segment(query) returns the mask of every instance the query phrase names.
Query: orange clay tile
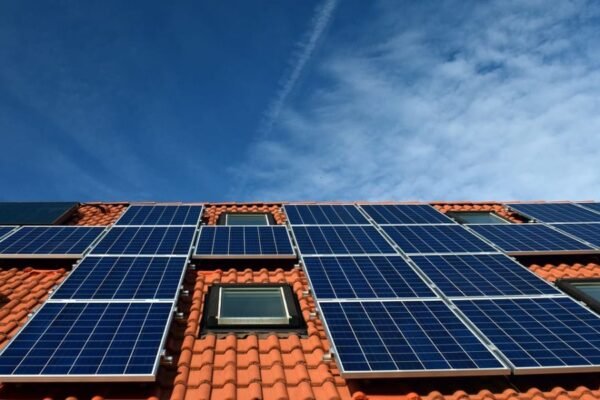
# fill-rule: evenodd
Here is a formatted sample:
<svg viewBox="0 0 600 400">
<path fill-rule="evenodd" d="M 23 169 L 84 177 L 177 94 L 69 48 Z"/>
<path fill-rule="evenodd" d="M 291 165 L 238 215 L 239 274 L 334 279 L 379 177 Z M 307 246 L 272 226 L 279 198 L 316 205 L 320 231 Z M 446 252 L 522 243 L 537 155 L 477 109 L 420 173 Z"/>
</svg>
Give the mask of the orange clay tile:
<svg viewBox="0 0 600 400">
<path fill-rule="evenodd" d="M 490 203 L 440 203 L 432 205 L 442 213 L 451 212 L 493 212 L 502 217 L 512 222 L 517 223 L 524 222 L 523 218 L 516 213 L 509 211 L 507 208 L 500 204 Z"/>
<path fill-rule="evenodd" d="M 557 265 L 547 264 L 542 266 L 536 264 L 530 265 L 529 269 L 543 278 L 549 281 L 554 281 L 561 278 L 600 278 L 600 265 L 595 263 L 581 264 L 577 263 L 572 265 L 566 264 L 561 264 Z"/>
<path fill-rule="evenodd" d="M 216 225 L 219 217 L 223 213 L 268 213 L 272 214 L 274 219 L 277 224 L 284 224 L 286 220 L 284 212 L 279 204 L 215 204 L 205 206 L 203 217 L 202 219 L 209 225 Z"/>
<path fill-rule="evenodd" d="M 67 223 L 67 225 L 107 226 L 115 222 L 126 208 L 126 204 L 121 203 L 109 204 L 90 203 L 86 204 L 82 204 L 77 210 Z"/>
</svg>

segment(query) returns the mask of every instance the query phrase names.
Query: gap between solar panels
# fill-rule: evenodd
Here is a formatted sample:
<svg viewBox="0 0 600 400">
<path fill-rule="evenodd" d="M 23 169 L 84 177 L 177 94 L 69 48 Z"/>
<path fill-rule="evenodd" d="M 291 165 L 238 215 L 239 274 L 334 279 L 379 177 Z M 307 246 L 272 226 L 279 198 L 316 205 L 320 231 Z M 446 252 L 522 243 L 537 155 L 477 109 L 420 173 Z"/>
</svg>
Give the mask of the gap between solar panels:
<svg viewBox="0 0 600 400">
<path fill-rule="evenodd" d="M 57 288 L 50 297 L 0 353 L 0 380 L 6 382 L 105 381 L 155 381 L 162 354 L 196 233 L 196 225 L 161 225 L 166 222 L 181 224 L 199 220 L 202 210 L 202 206 L 133 206 L 120 218 L 142 224 L 138 226 L 125 225 L 112 226 Z"/>
</svg>

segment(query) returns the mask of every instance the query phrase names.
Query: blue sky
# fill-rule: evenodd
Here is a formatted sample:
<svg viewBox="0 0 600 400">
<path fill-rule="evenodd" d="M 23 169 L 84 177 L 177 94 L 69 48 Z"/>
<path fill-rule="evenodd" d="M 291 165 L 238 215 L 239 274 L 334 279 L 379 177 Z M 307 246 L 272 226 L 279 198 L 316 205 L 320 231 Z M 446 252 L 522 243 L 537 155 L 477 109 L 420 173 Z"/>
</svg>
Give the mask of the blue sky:
<svg viewBox="0 0 600 400">
<path fill-rule="evenodd" d="M 368 200 L 597 199 L 600 192 L 600 68 L 600 3 L 581 1 L 507 1 L 321 1 L 195 2 L 63 1 L 31 3 L 18 1 L 0 3 L 0 183 L 3 200 L 180 200 L 187 201 Z"/>
</svg>

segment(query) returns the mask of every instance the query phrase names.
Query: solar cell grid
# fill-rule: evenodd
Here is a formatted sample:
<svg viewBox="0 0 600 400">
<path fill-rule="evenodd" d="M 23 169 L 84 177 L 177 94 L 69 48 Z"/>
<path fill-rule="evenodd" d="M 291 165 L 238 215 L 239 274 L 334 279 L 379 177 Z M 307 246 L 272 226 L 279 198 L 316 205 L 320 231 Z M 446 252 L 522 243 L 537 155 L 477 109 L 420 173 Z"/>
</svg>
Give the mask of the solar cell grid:
<svg viewBox="0 0 600 400">
<path fill-rule="evenodd" d="M 315 297 L 319 299 L 386 298 L 437 297 L 428 286 L 406 262 L 399 256 L 345 256 L 341 257 L 304 257 L 303 259 L 307 274 L 314 290 Z"/>
<path fill-rule="evenodd" d="M 14 230 L 15 227 L 13 226 L 0 226 L 0 239 L 9 233 Z"/>
<path fill-rule="evenodd" d="M 490 255 L 455 255 L 433 256 L 412 256 L 411 258 L 415 263 L 433 282 L 446 296 L 491 296 L 538 295 L 558 295 L 563 293 L 519 264 L 504 255 L 498 254 Z"/>
<path fill-rule="evenodd" d="M 407 376 L 428 375 L 435 371 L 437 376 L 444 375 L 455 375 L 466 372 L 476 375 L 506 373 L 507 370 L 495 357 L 442 301 L 398 301 L 380 302 L 376 301 L 364 302 L 355 301 L 341 302 L 319 302 L 327 327 L 332 337 L 340 367 L 344 376 L 352 377 L 369 376 Z"/>
<path fill-rule="evenodd" d="M 365 224 L 369 224 L 369 222 L 354 205 L 285 205 L 284 209 L 289 220 L 292 225 L 319 225 L 338 224 L 342 225 Z"/>
<path fill-rule="evenodd" d="M 446 253 L 467 253 L 490 252 L 497 252 L 495 249 L 459 225 L 410 225 L 406 226 L 383 226 L 384 230 L 390 237 L 404 252 L 409 254 Z"/>
<path fill-rule="evenodd" d="M 294 233 L 300 252 L 304 255 L 349 254 L 397 254 L 381 234 L 372 226 L 293 226 L 292 229 Z"/>
<path fill-rule="evenodd" d="M 172 300 L 176 299 L 180 284 L 187 262 L 185 257 L 98 257 L 88 256 L 78 265 L 52 296 L 51 300 L 67 299 L 114 300 L 159 299 Z"/>
<path fill-rule="evenodd" d="M 190 250 L 195 230 L 193 227 L 114 227 L 109 230 L 107 234 L 94 248 L 90 253 L 96 255 L 187 255 Z"/>
<path fill-rule="evenodd" d="M 47 226 L 35 227 L 27 226 L 19 229 L 7 237 L 0 241 L 0 254 L 7 256 L 15 255 L 22 256 L 43 256 L 47 255 L 60 256 L 78 256 L 84 253 L 94 241 L 103 231 L 104 227 Z"/>
<path fill-rule="evenodd" d="M 600 203 L 596 202 L 594 203 L 578 203 L 579 206 L 584 207 L 587 209 L 600 213 Z"/>
<path fill-rule="evenodd" d="M 295 257 L 286 226 L 202 226 L 195 252 L 196 256 L 205 257 L 211 256 L 250 257 L 264 256 L 275 257 Z"/>
<path fill-rule="evenodd" d="M 600 247 L 600 223 L 578 223 L 576 224 L 558 224 L 553 226 L 560 230 L 570 234 L 579 238 L 597 247 Z"/>
<path fill-rule="evenodd" d="M 422 204 L 420 205 L 362 205 L 360 206 L 377 224 L 450 224 L 454 224 L 455 222 L 431 206 Z"/>
<path fill-rule="evenodd" d="M 518 212 L 542 222 L 550 223 L 555 222 L 600 222 L 600 214 L 586 209 L 570 203 L 533 203 L 529 204 L 523 203 L 507 204 Z"/>
<path fill-rule="evenodd" d="M 600 317 L 568 297 L 553 298 L 488 299 L 474 300 L 455 300 L 454 303 L 513 364 L 515 374 L 536 373 L 550 373 L 568 369 L 572 371 L 600 370 Z"/>
<path fill-rule="evenodd" d="M 172 307 L 172 303 L 54 303 L 50 302 L 45 304 L 33 318 L 5 348 L 0 355 L 0 378 L 3 382 L 18 381 L 55 381 L 77 378 L 81 381 L 94 380 L 154 380 L 154 375 L 164 335 L 168 326 Z"/>
<path fill-rule="evenodd" d="M 166 205 L 133 205 L 128 207 L 126 211 L 117 222 L 116 225 L 190 225 L 197 226 L 202 208 L 202 206 Z"/>
<path fill-rule="evenodd" d="M 549 252 L 558 252 L 581 251 L 590 250 L 590 247 L 547 226 L 539 224 L 506 224 L 494 225 L 489 224 L 485 225 L 469 225 L 470 228 L 503 250 L 508 253 Z"/>
</svg>

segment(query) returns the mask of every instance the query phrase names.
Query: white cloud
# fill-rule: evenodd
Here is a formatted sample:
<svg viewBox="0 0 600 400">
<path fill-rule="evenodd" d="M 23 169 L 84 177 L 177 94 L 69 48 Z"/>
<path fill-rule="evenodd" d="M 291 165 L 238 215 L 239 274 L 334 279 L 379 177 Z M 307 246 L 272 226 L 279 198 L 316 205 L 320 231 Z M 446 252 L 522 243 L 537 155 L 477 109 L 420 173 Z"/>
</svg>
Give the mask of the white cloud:
<svg viewBox="0 0 600 400">
<path fill-rule="evenodd" d="M 600 146 L 600 70 L 596 67 L 600 52 L 595 21 L 600 14 L 597 4 L 576 1 L 548 4 L 499 1 L 495 3 L 471 3 L 471 7 L 457 7 L 461 2 L 447 2 L 439 7 L 400 7 L 394 2 L 380 6 L 380 18 L 366 22 L 359 28 L 365 36 L 357 43 L 329 43 L 329 53 L 317 61 L 318 82 L 329 82 L 321 87 L 312 87 L 310 97 L 284 107 L 270 137 L 260 139 L 237 172 L 249 175 L 247 186 L 254 189 L 248 197 L 277 200 L 306 199 L 422 199 L 587 199 L 599 196 L 600 170 L 597 165 Z"/>
</svg>

